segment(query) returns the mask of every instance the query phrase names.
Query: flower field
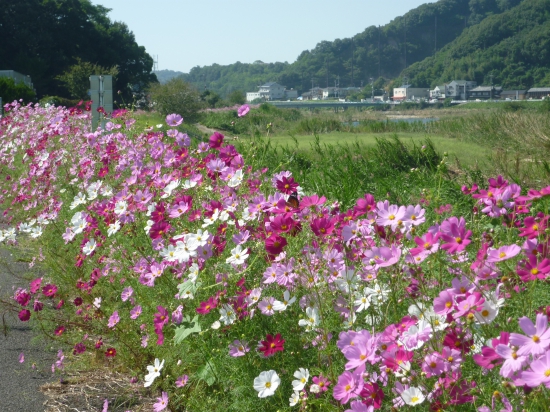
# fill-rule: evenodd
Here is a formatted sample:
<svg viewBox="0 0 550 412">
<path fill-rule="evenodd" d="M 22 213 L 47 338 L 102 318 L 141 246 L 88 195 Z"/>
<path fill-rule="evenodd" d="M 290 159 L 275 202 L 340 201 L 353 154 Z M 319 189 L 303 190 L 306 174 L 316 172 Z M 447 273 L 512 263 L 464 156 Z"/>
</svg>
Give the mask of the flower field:
<svg viewBox="0 0 550 412">
<path fill-rule="evenodd" d="M 102 129 L 91 132 L 89 107 L 21 106 L 16 102 L 6 105 L 6 116 L 0 120 L 0 207 L 9 226 L 0 232 L 1 243 L 15 251 L 32 248 L 32 263 L 46 267 L 44 277 L 31 279 L 27 288 L 16 290 L 9 304 L 23 322 L 32 322 L 59 345 L 60 352 L 51 372 L 62 375 L 67 362 L 100 365 L 129 373 L 133 382 L 156 395 L 155 411 L 407 411 L 546 411 L 550 394 L 550 272 L 549 239 L 550 187 L 525 189 L 499 176 L 461 189 L 467 210 L 455 216 L 452 205 L 436 206 L 427 202 L 399 205 L 367 193 L 347 209 L 326 194 L 305 191 L 297 175 L 256 165 L 218 132 L 207 141 L 193 141 L 178 129 L 184 120 L 177 114 L 168 115 L 164 125 L 147 131 L 137 130 L 131 111 L 115 110 Z M 250 115 L 255 109 L 238 108 L 238 118 Z M 105 410 L 117 410 L 105 400 Z"/>
</svg>

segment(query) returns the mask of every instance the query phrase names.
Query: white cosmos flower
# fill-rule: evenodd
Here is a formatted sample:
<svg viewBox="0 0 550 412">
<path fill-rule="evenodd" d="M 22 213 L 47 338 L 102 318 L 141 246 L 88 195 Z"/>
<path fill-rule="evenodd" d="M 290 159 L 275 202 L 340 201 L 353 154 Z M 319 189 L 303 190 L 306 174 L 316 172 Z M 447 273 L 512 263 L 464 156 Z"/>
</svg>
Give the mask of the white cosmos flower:
<svg viewBox="0 0 550 412">
<path fill-rule="evenodd" d="M 238 265 L 243 264 L 248 257 L 249 255 L 246 250 L 244 252 L 241 245 L 237 245 L 234 249 L 231 250 L 231 255 L 230 257 L 226 259 L 226 263 L 228 263 Z"/>
<path fill-rule="evenodd" d="M 119 200 L 121 201 L 117 201 L 115 205 L 114 212 L 115 214 L 120 215 L 126 212 L 127 208 L 127 202 L 123 200 Z"/>
<path fill-rule="evenodd" d="M 319 317 L 318 312 L 316 308 L 308 307 L 306 309 L 306 319 L 301 319 L 299 322 L 299 326 L 305 326 L 306 330 L 310 330 L 317 325 L 318 325 L 319 321 Z"/>
<path fill-rule="evenodd" d="M 3 234 L 4 239 L 6 239 L 11 241 L 15 241 L 16 237 L 16 233 L 15 228 L 9 228 L 5 230 Z"/>
<path fill-rule="evenodd" d="M 28 223 L 21 223 L 19 227 L 19 231 L 22 232 L 28 233 L 31 232 L 32 228 L 32 225 Z"/>
<path fill-rule="evenodd" d="M 229 180 L 227 184 L 230 187 L 235 187 L 239 186 L 242 182 L 243 178 L 243 174 L 242 169 L 240 169 L 235 172 L 235 173 Z"/>
<path fill-rule="evenodd" d="M 144 377 L 145 381 L 144 387 L 149 387 L 158 376 L 160 376 L 160 371 L 162 368 L 164 364 L 164 358 L 161 363 L 157 357 L 154 362 L 154 365 L 150 365 L 146 367 L 149 373 Z"/>
<path fill-rule="evenodd" d="M 273 304 L 273 309 L 276 311 L 282 311 L 286 310 L 288 306 L 292 304 L 296 299 L 296 297 L 290 297 L 290 292 L 286 289 L 283 296 L 283 301 L 280 301 L 276 300 Z"/>
<path fill-rule="evenodd" d="M 180 181 L 178 180 L 173 180 L 175 181 L 171 181 L 163 190 L 164 193 L 161 196 L 161 198 L 166 198 L 170 196 L 171 196 L 172 193 L 174 189 L 175 189 L 180 185 Z"/>
<path fill-rule="evenodd" d="M 308 369 L 300 368 L 293 374 L 293 376 L 298 379 L 292 381 L 293 390 L 295 391 L 299 391 L 303 390 L 305 386 L 309 379 L 309 373 Z"/>
<path fill-rule="evenodd" d="M 97 245 L 94 239 L 90 239 L 84 246 L 82 250 L 82 252 L 86 255 L 90 255 L 95 249 Z"/>
<path fill-rule="evenodd" d="M 108 233 L 108 236 L 110 236 L 116 233 L 120 230 L 121 226 L 120 221 L 116 220 L 114 223 L 110 224 L 109 225 L 107 233 Z"/>
<path fill-rule="evenodd" d="M 40 226 L 35 226 L 37 227 L 32 227 L 30 234 L 31 237 L 36 238 L 40 237 L 42 234 L 42 227 Z"/>
<path fill-rule="evenodd" d="M 151 228 L 154 223 L 154 221 L 152 220 L 148 220 L 145 227 L 144 226 L 144 230 L 148 235 L 149 233 Z"/>
<path fill-rule="evenodd" d="M 80 205 L 86 203 L 86 195 L 82 194 L 84 193 L 79 192 L 74 198 L 73 202 L 71 203 L 70 208 L 71 210 L 74 209 Z"/>
<path fill-rule="evenodd" d="M 254 379 L 253 387 L 258 393 L 258 398 L 264 398 L 273 395 L 280 384 L 280 378 L 274 370 L 270 370 L 261 372 L 259 376 Z"/>
<path fill-rule="evenodd" d="M 151 216 L 151 215 L 154 211 L 156 207 L 157 203 L 155 202 L 151 202 L 147 207 L 146 217 L 147 216 Z"/>
<path fill-rule="evenodd" d="M 289 399 L 289 406 L 295 406 L 300 400 L 300 393 L 296 391 L 295 390 Z"/>
<path fill-rule="evenodd" d="M 220 309 L 219 310 L 221 316 L 219 320 L 223 322 L 225 325 L 229 325 L 234 323 L 236 320 L 236 315 L 234 310 L 233 307 L 228 304 L 223 304 L 222 308 Z"/>
<path fill-rule="evenodd" d="M 98 309 L 101 307 L 102 298 L 101 297 L 97 297 L 94 299 L 93 306 Z"/>
<path fill-rule="evenodd" d="M 197 184 L 197 182 L 196 181 L 192 181 L 188 179 L 183 182 L 183 188 L 188 190 L 196 186 Z"/>
<path fill-rule="evenodd" d="M 356 310 L 357 314 L 358 313 L 368 308 L 371 304 L 371 297 L 372 295 L 365 291 L 366 287 L 365 289 L 364 287 L 362 295 L 361 293 L 356 293 L 355 298 L 354 305 L 358 306 Z"/>
<path fill-rule="evenodd" d="M 425 396 L 419 388 L 414 387 L 410 387 L 406 389 L 401 393 L 401 397 L 405 403 L 405 404 L 413 406 L 417 405 L 421 403 L 425 400 Z"/>
</svg>

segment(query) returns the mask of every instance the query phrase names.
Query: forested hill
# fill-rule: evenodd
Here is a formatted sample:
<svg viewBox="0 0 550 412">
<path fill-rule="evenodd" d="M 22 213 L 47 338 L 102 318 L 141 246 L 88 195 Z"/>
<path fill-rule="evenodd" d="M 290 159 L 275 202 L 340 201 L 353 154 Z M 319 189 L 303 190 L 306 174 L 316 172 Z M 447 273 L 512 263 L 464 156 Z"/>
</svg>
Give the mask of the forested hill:
<svg viewBox="0 0 550 412">
<path fill-rule="evenodd" d="M 266 64 L 259 62 L 248 64 L 238 62 L 230 65 L 215 65 L 194 68 L 187 74 L 182 75 L 184 79 L 196 85 L 200 90 L 206 88 L 225 95 L 233 90 L 254 91 L 258 85 L 270 81 L 275 81 L 289 88 L 294 88 L 302 92 L 310 88 L 314 78 L 314 85 L 322 87 L 333 86 L 338 78 L 340 87 L 358 86 L 368 83 L 371 77 L 377 79 L 381 76 L 388 79 L 397 78 L 405 68 L 435 54 L 440 49 L 457 38 L 466 28 L 475 26 L 489 16 L 499 14 L 519 4 L 523 0 L 440 0 L 435 3 L 424 4 L 380 27 L 372 26 L 351 38 L 323 41 L 313 49 L 302 52 L 294 63 L 272 63 Z"/>
<path fill-rule="evenodd" d="M 156 78 L 152 72 L 153 60 L 144 47 L 137 44 L 133 34 L 124 23 L 111 21 L 108 16 L 109 9 L 99 5 L 94 5 L 88 0 L 0 0 L 0 70 L 14 70 L 26 75 L 30 75 L 39 96 L 50 95 L 78 98 L 82 97 L 68 91 L 58 77 L 73 68 L 67 77 L 78 75 L 84 79 L 84 90 L 90 73 L 84 73 L 89 66 L 116 69 L 116 87 L 127 101 L 131 101 L 133 92 L 138 91 Z"/>
<path fill-rule="evenodd" d="M 492 76 L 492 83 L 507 88 L 525 88 L 550 85 L 550 0 L 523 0 L 520 4 L 501 14 L 489 16 L 479 24 L 468 28 L 457 39 L 450 43 L 435 55 L 413 65 L 403 72 L 416 87 L 425 87 L 443 83 L 452 79 L 476 80 L 478 84 L 490 84 Z"/>
</svg>

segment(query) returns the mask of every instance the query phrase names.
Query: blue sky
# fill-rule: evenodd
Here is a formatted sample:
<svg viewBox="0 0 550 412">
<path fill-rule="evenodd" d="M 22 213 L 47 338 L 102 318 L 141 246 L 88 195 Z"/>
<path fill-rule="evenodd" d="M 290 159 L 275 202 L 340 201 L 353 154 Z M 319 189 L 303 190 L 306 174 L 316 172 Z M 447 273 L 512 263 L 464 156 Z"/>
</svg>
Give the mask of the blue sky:
<svg viewBox="0 0 550 412">
<path fill-rule="evenodd" d="M 383 25 L 421 4 L 436 2 L 433 0 L 231 0 L 155 0 L 92 0 L 92 4 L 100 4 L 112 10 L 109 14 L 111 20 L 125 22 L 135 36 L 138 44 L 144 46 L 149 54 L 158 58 L 158 68 L 187 72 L 194 66 L 203 66 L 215 63 L 224 65 L 236 62 L 251 63 L 256 60 L 267 62 L 283 61 L 294 62 L 303 50 L 312 49 L 321 41 L 350 37 L 373 25 Z"/>
</svg>

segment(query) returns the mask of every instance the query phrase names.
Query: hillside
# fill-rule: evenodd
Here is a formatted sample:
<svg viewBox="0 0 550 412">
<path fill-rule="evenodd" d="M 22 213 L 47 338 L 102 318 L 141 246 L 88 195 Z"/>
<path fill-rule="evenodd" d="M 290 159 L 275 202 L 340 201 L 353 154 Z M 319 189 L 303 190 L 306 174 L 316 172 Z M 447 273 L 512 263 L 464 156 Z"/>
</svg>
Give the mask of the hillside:
<svg viewBox="0 0 550 412">
<path fill-rule="evenodd" d="M 152 72 L 155 74 L 159 83 L 163 84 L 167 82 L 173 78 L 183 75 L 184 73 L 179 71 L 167 70 L 157 70 Z"/>
<path fill-rule="evenodd" d="M 550 0 L 524 0 L 518 5 L 501 14 L 489 16 L 478 24 L 465 30 L 457 39 L 447 45 L 435 55 L 413 65 L 403 72 L 416 87 L 428 87 L 453 79 L 475 80 L 480 84 L 490 84 L 492 75 L 493 84 L 500 85 L 506 88 L 526 88 L 540 86 L 548 86 L 550 82 Z"/>
<path fill-rule="evenodd" d="M 388 79 L 397 78 L 406 67 L 434 55 L 436 51 L 458 38 L 466 28 L 475 26 L 489 16 L 497 15 L 516 6 L 522 0 L 441 0 L 435 3 L 424 4 L 393 20 L 385 26 L 371 26 L 353 37 L 320 42 L 314 49 L 303 51 L 293 63 L 272 63 L 266 64 L 259 62 L 250 64 L 238 62 L 230 65 L 215 65 L 194 68 L 182 77 L 202 89 L 207 88 L 227 96 L 232 90 L 253 91 L 260 84 L 271 80 L 302 92 L 311 88 L 312 83 L 319 87 L 334 86 L 338 78 L 340 87 L 358 86 L 368 83 L 371 77 L 377 79 L 381 77 Z"/>
</svg>

